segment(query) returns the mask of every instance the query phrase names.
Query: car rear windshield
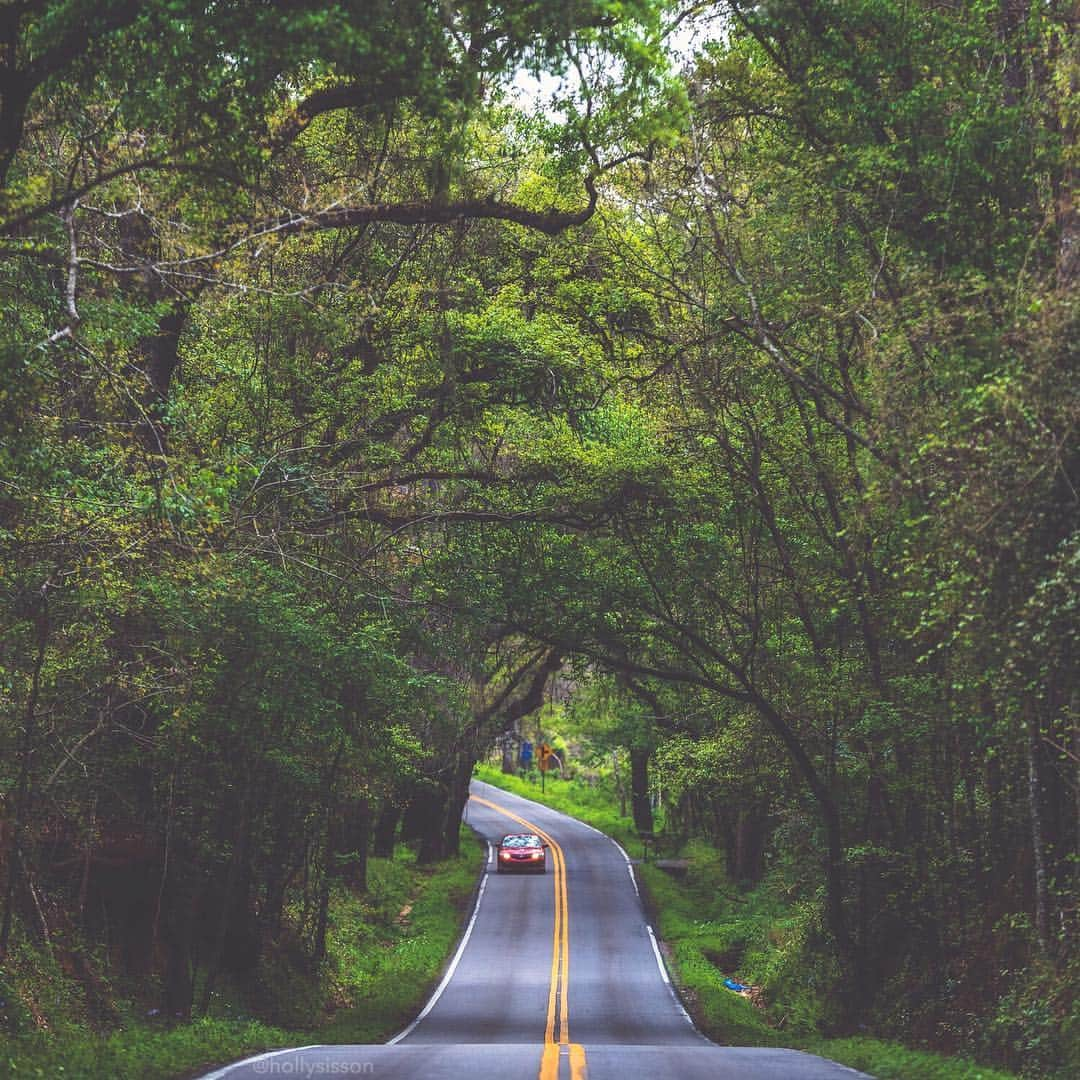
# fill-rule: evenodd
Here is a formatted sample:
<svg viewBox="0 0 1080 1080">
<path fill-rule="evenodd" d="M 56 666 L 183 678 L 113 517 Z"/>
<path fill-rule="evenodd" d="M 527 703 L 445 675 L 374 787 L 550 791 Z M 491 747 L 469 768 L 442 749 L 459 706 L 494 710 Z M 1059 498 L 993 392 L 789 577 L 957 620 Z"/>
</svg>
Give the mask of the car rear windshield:
<svg viewBox="0 0 1080 1080">
<path fill-rule="evenodd" d="M 534 835 L 516 835 L 505 837 L 502 842 L 502 846 L 507 848 L 536 847 L 542 846 L 538 837 Z"/>
</svg>

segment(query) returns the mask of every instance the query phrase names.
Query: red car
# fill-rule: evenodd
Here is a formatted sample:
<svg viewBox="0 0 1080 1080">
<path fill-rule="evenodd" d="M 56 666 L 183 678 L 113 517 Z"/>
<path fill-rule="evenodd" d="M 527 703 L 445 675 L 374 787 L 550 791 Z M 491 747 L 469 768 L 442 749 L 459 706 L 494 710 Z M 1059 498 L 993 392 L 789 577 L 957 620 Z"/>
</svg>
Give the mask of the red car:
<svg viewBox="0 0 1080 1080">
<path fill-rule="evenodd" d="M 546 873 L 546 846 L 536 834 L 511 834 L 503 837 L 498 846 L 497 861 L 497 870 L 500 874 L 505 871 L 513 871 Z"/>
</svg>

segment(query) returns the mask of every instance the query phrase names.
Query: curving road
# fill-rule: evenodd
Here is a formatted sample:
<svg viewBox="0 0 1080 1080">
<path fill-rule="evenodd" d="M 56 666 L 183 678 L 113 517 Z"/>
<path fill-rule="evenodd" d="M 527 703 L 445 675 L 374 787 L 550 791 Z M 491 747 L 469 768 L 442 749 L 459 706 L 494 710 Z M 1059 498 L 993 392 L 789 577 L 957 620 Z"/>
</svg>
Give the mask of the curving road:
<svg viewBox="0 0 1080 1080">
<path fill-rule="evenodd" d="M 314 1046 L 259 1055 L 209 1074 L 204 1080 L 253 1080 L 257 1077 L 373 1076 L 393 1080 L 717 1080 L 853 1080 L 866 1075 L 827 1060 L 793 1050 L 717 1046 L 694 1028 L 673 990 L 638 895 L 632 868 L 621 847 L 588 825 L 488 785 L 474 781 L 467 822 L 488 841 L 525 829 L 543 834 L 550 844 L 548 875 L 496 875 L 490 857 L 466 932 L 440 986 L 415 1022 L 384 1046 Z"/>
</svg>

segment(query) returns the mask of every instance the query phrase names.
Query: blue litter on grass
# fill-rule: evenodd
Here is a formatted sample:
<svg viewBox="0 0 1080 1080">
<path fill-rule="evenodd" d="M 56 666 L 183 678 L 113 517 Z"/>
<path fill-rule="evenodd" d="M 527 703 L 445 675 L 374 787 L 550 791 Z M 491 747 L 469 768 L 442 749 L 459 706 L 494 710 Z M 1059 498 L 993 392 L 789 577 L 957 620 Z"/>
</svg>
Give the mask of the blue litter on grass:
<svg viewBox="0 0 1080 1080">
<path fill-rule="evenodd" d="M 743 984 L 729 978 L 725 978 L 723 985 L 730 990 L 739 993 L 745 992 L 751 988 L 749 984 Z"/>
</svg>

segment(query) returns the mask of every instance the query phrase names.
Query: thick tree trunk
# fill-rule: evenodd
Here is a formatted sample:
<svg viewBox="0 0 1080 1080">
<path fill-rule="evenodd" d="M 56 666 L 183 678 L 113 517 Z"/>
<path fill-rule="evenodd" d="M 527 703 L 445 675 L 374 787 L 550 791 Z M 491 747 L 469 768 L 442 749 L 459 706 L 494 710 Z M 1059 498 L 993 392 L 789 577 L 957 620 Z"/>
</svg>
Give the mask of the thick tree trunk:
<svg viewBox="0 0 1080 1080">
<path fill-rule="evenodd" d="M 453 786 L 448 798 L 444 840 L 444 854 L 448 857 L 457 855 L 460 851 L 460 827 L 464 811 L 469 798 L 469 786 L 475 762 L 471 755 L 460 754 Z"/>
<path fill-rule="evenodd" d="M 402 815 L 402 807 L 391 797 L 387 797 L 380 810 L 375 828 L 373 851 L 374 856 L 380 858 L 392 858 L 399 820 Z"/>
<path fill-rule="evenodd" d="M 420 840 L 418 859 L 419 863 L 428 863 L 436 861 L 442 857 L 444 848 L 446 793 L 443 787 L 434 780 L 429 779 L 418 784 L 414 790 L 405 813 L 402 825 L 402 840 Z"/>
<path fill-rule="evenodd" d="M 248 834 L 248 803 L 250 792 L 245 792 L 240 807 L 238 820 L 226 873 L 218 920 L 207 968 L 199 1009 L 201 1015 L 207 1016 L 214 987 L 221 968 L 229 925 L 233 911 L 233 899 L 246 853 Z"/>
<path fill-rule="evenodd" d="M 753 803 L 739 807 L 734 832 L 734 876 L 739 880 L 751 883 L 759 881 L 763 873 L 763 863 L 766 837 L 768 832 L 768 813 L 763 806 Z"/>
<path fill-rule="evenodd" d="M 185 897 L 181 888 L 175 891 L 170 901 L 171 910 L 166 918 L 165 941 L 164 1005 L 167 1016 L 171 1019 L 189 1019 L 192 1010 L 194 991 L 193 932 L 195 906 L 194 897 Z"/>
<path fill-rule="evenodd" d="M 367 876 L 368 858 L 371 839 L 372 814 L 370 800 L 366 797 L 360 797 L 353 804 L 349 815 L 350 819 L 346 840 L 345 849 L 353 853 L 347 875 L 349 883 L 357 892 L 367 892 Z"/>
<path fill-rule="evenodd" d="M 149 454 L 163 455 L 168 452 L 167 432 L 162 419 L 162 411 L 167 402 L 173 376 L 179 364 L 179 351 L 180 337 L 187 319 L 188 309 L 187 304 L 177 304 L 159 320 L 156 333 L 142 338 L 138 344 L 146 384 L 141 395 L 141 414 L 137 419 L 137 429 L 141 443 Z"/>
<path fill-rule="evenodd" d="M 419 864 L 428 864 L 442 859 L 446 853 L 446 828 L 448 792 L 442 784 L 433 785 L 425 792 L 423 812 L 420 817 L 421 835 L 421 843 L 417 858 Z"/>
<path fill-rule="evenodd" d="M 11 165 L 23 139 L 26 113 L 34 86 L 25 76 L 25 72 L 17 69 L 14 40 L 17 31 L 13 27 L 11 33 L 12 41 L 6 63 L 0 71 L 0 185 L 5 184 Z"/>
<path fill-rule="evenodd" d="M 639 833 L 652 834 L 654 825 L 649 793 L 649 778 L 648 769 L 649 753 L 646 749 L 630 748 L 631 772 L 631 800 L 634 825 Z"/>
</svg>

